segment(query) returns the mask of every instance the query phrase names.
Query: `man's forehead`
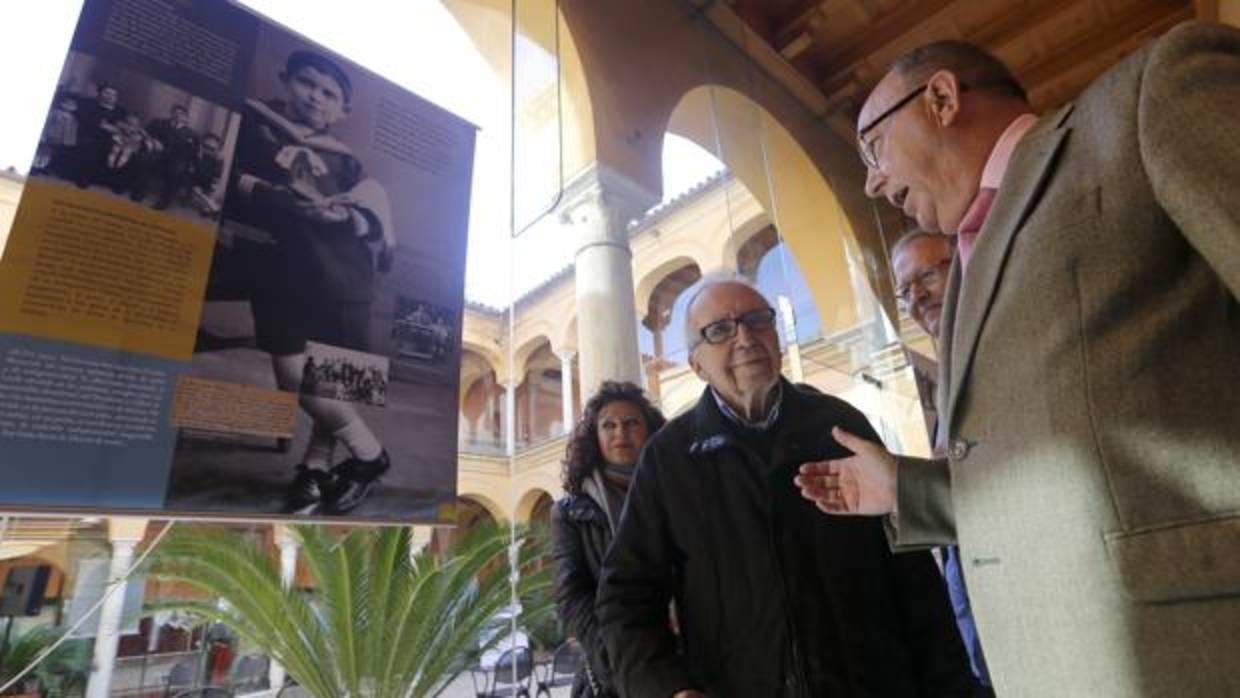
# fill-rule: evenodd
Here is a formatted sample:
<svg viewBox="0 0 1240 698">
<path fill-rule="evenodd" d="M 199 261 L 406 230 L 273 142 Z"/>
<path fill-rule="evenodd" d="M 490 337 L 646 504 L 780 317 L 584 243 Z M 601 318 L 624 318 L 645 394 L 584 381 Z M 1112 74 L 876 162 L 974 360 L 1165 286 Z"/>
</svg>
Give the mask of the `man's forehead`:
<svg viewBox="0 0 1240 698">
<path fill-rule="evenodd" d="M 902 96 L 905 80 L 894 71 L 889 71 L 872 90 L 863 105 L 858 118 L 857 127 L 858 131 L 872 122 L 876 116 L 880 114 Z"/>
<path fill-rule="evenodd" d="M 752 288 L 742 283 L 728 282 L 711 286 L 702 292 L 693 307 L 694 315 L 708 323 L 737 311 L 744 311 L 769 307 L 769 304 L 763 296 Z"/>
<path fill-rule="evenodd" d="M 927 235 L 915 238 L 900 246 L 893 256 L 893 265 L 898 269 L 913 268 L 936 264 L 950 258 L 953 252 L 949 240 L 943 235 Z"/>
<path fill-rule="evenodd" d="M 321 86 L 330 86 L 333 92 L 343 95 L 343 89 L 339 84 L 335 77 L 328 73 L 319 70 L 313 66 L 309 65 L 301 65 L 293 73 L 294 76 L 303 76 Z"/>
</svg>

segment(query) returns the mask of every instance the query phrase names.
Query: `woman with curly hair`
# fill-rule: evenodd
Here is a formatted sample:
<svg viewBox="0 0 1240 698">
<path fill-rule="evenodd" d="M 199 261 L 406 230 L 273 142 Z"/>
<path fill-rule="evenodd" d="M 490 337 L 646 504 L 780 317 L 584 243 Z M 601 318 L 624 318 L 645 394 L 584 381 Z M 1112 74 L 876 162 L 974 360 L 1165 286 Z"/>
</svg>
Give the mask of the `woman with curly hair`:
<svg viewBox="0 0 1240 698">
<path fill-rule="evenodd" d="M 568 441 L 561 480 L 567 495 L 557 502 L 552 513 L 552 533 L 556 568 L 555 593 L 558 614 L 568 634 L 576 638 L 583 650 L 586 660 L 578 674 L 572 690 L 572 698 L 611 698 L 617 695 L 610 681 L 610 667 L 602 640 L 598 635 L 594 606 L 601 565 L 616 528 L 637 459 L 647 439 L 665 423 L 664 417 L 647 399 L 640 388 L 632 383 L 606 381 L 586 404 L 581 418 Z"/>
</svg>

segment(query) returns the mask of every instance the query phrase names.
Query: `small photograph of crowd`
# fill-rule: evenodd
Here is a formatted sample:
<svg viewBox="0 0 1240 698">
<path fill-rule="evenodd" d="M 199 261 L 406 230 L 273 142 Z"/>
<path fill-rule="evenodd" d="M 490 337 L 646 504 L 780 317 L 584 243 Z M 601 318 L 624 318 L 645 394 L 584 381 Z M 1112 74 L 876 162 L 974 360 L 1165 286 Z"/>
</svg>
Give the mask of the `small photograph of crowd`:
<svg viewBox="0 0 1240 698">
<path fill-rule="evenodd" d="M 304 395 L 379 406 L 385 406 L 388 383 L 389 360 L 384 357 L 311 341 L 306 343 L 306 356 L 299 393 Z"/>
<path fill-rule="evenodd" d="M 456 336 L 452 312 L 449 308 L 399 295 L 396 299 L 396 310 L 391 333 L 396 359 L 410 359 L 429 364 L 440 364 L 451 353 Z"/>
<path fill-rule="evenodd" d="M 240 118 L 235 112 L 133 71 L 119 68 L 88 54 L 71 51 L 59 81 L 30 174 L 66 181 L 84 189 L 119 196 L 181 217 L 213 225 L 219 219 L 229 166 Z"/>
</svg>

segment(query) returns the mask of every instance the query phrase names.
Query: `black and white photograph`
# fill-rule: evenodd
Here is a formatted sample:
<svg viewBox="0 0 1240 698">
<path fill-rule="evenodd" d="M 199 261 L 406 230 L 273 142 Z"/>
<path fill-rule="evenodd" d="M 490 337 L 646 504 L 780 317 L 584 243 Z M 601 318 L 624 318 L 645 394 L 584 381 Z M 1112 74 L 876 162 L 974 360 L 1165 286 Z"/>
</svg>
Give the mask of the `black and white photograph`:
<svg viewBox="0 0 1240 698">
<path fill-rule="evenodd" d="M 334 54 L 273 26 L 259 31 L 192 367 L 194 375 L 298 394 L 298 423 L 294 437 L 259 444 L 252 440 L 204 440 L 182 432 L 175 454 L 167 507 L 174 510 L 255 513 L 298 517 L 345 516 L 369 520 L 440 521 L 455 494 L 460 317 L 462 312 L 464 255 L 474 127 Z"/>
<path fill-rule="evenodd" d="M 305 360 L 299 394 L 307 396 L 362 403 L 381 407 L 385 404 L 388 379 L 389 360 L 385 357 L 310 341 L 306 343 Z"/>
<path fill-rule="evenodd" d="M 231 157 L 241 117 L 229 109 L 147 76 L 111 64 L 92 55 L 71 51 L 60 79 L 39 142 L 31 174 L 69 183 L 83 189 L 123 198 L 189 220 L 214 226 L 220 217 Z"/>
<path fill-rule="evenodd" d="M 413 361 L 425 364 L 440 364 L 449 356 L 456 337 L 453 311 L 449 308 L 401 296 L 397 300 L 397 307 L 392 327 L 392 335 L 395 351 L 394 359 L 398 361 Z"/>
</svg>

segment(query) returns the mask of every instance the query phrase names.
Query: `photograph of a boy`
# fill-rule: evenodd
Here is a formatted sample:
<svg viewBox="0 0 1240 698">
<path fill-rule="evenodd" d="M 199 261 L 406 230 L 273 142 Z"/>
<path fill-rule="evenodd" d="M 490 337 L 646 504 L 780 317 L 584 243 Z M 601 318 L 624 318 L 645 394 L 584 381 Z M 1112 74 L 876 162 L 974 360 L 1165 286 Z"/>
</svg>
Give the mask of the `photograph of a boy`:
<svg viewBox="0 0 1240 698">
<path fill-rule="evenodd" d="M 333 125 L 348 117 L 353 86 L 348 75 L 334 60 L 313 51 L 297 50 L 289 54 L 278 79 L 284 94 L 275 98 L 247 101 L 223 215 L 229 222 L 231 253 L 248 288 L 257 348 L 270 354 L 278 388 L 296 393 L 302 384 L 308 340 L 360 351 L 368 351 L 370 317 L 377 272 L 385 272 L 395 246 L 395 230 L 386 191 L 368 175 L 350 147 L 330 135 Z M 389 455 L 351 403 L 301 394 L 298 403 L 313 422 L 313 431 L 285 497 L 285 513 L 345 513 L 357 507 L 390 466 Z M 335 463 L 335 446 L 342 445 L 348 456 Z"/>
<path fill-rule="evenodd" d="M 214 219 L 220 213 L 221 205 L 214 192 L 224 169 L 224 164 L 219 152 L 223 143 L 218 135 L 209 133 L 202 137 L 199 141 L 192 168 L 190 195 L 192 205 L 203 215 Z"/>
<path fill-rule="evenodd" d="M 147 126 L 153 145 L 146 169 L 142 176 L 143 180 L 131 195 L 134 200 L 144 200 L 146 195 L 146 186 L 152 183 L 156 184 L 159 192 L 154 204 L 155 209 L 164 210 L 189 187 L 193 174 L 194 161 L 198 150 L 199 135 L 190 127 L 188 110 L 182 104 L 173 104 L 167 117 L 153 119 Z"/>
<path fill-rule="evenodd" d="M 121 170 L 128 166 L 131 160 L 152 142 L 151 136 L 142 128 L 140 117 L 136 114 L 130 114 L 124 119 L 114 124 L 102 126 L 112 134 L 113 144 L 106 160 L 108 167 L 113 170 Z"/>
<path fill-rule="evenodd" d="M 71 167 L 66 157 L 77 146 L 78 136 L 77 100 L 70 94 L 58 93 L 55 98 L 53 106 L 47 118 L 36 153 L 35 162 L 32 169 L 37 173 L 44 173 L 69 178 Z"/>
</svg>

